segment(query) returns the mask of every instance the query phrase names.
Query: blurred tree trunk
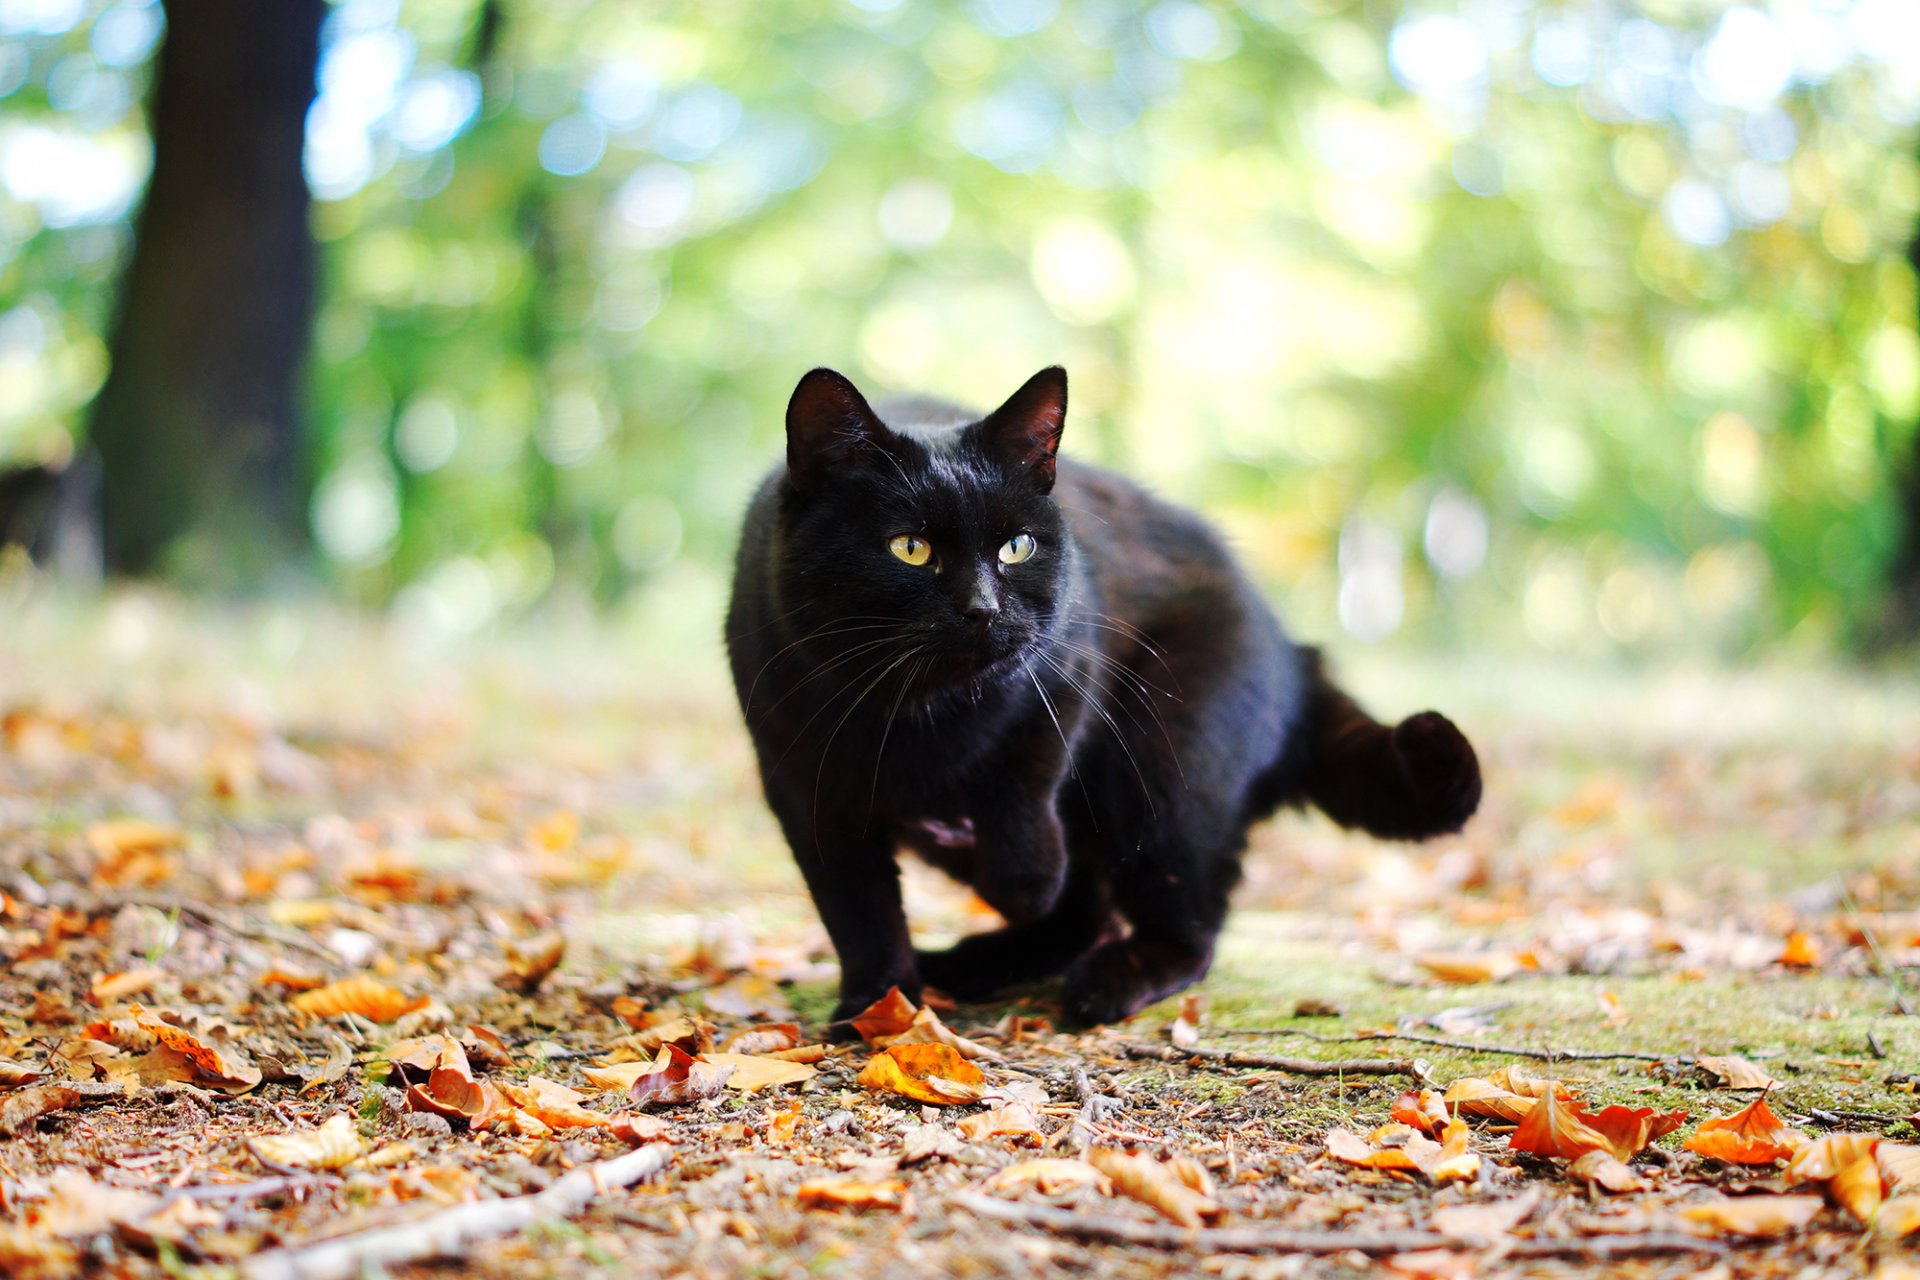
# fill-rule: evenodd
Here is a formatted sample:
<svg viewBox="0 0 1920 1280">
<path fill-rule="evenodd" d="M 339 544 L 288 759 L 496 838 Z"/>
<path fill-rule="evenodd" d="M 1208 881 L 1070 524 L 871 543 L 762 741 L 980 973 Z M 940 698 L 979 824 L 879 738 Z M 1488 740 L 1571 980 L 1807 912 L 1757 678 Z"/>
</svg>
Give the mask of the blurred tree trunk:
<svg viewBox="0 0 1920 1280">
<path fill-rule="evenodd" d="M 305 489 L 299 425 L 301 371 L 309 340 L 314 286 L 314 255 L 302 158 L 305 118 L 312 99 L 325 0 L 166 0 L 167 32 L 156 63 L 150 115 L 154 162 L 112 339 L 110 372 L 92 411 L 91 439 L 100 461 L 101 534 L 106 569 L 114 573 L 176 572 L 207 585 L 256 585 L 305 545 Z"/>
<path fill-rule="evenodd" d="M 1916 426 L 1910 441 L 1905 467 L 1897 479 L 1903 525 L 1902 540 L 1893 565 L 1886 639 L 1895 645 L 1920 641 L 1920 424 Z M 1908 249 L 1908 257 L 1916 276 L 1920 278 L 1920 221 L 1917 221 Z"/>
</svg>

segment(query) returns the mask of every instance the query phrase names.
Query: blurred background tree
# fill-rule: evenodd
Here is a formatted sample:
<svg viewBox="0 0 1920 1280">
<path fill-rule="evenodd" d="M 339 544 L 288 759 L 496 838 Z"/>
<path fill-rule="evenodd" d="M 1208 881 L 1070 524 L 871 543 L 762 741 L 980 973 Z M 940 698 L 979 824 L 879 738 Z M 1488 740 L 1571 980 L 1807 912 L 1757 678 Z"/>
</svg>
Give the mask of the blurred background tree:
<svg viewBox="0 0 1920 1280">
<path fill-rule="evenodd" d="M 555 596 L 695 610 L 714 596 L 746 492 L 778 452 L 781 407 L 800 371 L 828 362 L 876 390 L 918 388 L 988 402 L 1057 359 L 1075 378 L 1070 449 L 1126 467 L 1219 514 L 1306 633 L 1523 644 L 1582 654 L 1858 642 L 1888 625 L 1915 458 L 1920 378 L 1914 275 L 1903 254 L 1920 211 L 1920 6 L 1909 0 L 1348 2 L 1158 0 L 706 0 L 341 0 L 328 9 L 304 153 L 324 274 L 306 400 L 310 525 L 324 568 L 346 593 L 456 634 Z M 83 448 L 86 407 L 106 375 L 105 330 L 150 154 L 140 105 L 162 9 L 123 0 L 0 0 L 0 457 L 58 463 Z"/>
</svg>

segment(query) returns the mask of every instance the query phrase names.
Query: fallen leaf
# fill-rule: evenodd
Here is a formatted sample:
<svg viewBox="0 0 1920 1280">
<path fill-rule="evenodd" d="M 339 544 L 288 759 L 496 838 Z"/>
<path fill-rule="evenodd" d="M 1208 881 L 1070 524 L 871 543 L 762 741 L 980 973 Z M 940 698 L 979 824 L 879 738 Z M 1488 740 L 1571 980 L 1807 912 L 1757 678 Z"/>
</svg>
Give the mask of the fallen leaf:
<svg viewBox="0 0 1920 1280">
<path fill-rule="evenodd" d="M 934 1105 L 950 1105 L 977 1101 L 983 1096 L 985 1076 L 956 1050 L 944 1044 L 910 1044 L 894 1046 L 875 1054 L 857 1078 L 857 1082 L 869 1090 L 893 1093 Z"/>
<path fill-rule="evenodd" d="M 725 1052 L 714 1052 L 701 1055 L 700 1062 L 733 1069 L 726 1079 L 727 1087 L 747 1093 L 774 1086 L 803 1083 L 817 1074 L 816 1068 L 800 1062 L 765 1055 Z"/>
<path fill-rule="evenodd" d="M 1487 1077 L 1489 1083 L 1516 1095 L 1537 1100 L 1550 1092 L 1563 1101 L 1572 1099 L 1576 1094 L 1562 1081 L 1541 1075 L 1519 1065 L 1498 1069 Z"/>
<path fill-rule="evenodd" d="M 1008 1136 L 1035 1143 L 1042 1137 L 1036 1117 L 1030 1108 L 1023 1104 L 1016 1104 L 964 1117 L 958 1121 L 955 1127 L 960 1136 L 968 1140 L 977 1142 L 996 1137 Z"/>
<path fill-rule="evenodd" d="M 476 1129 L 485 1128 L 508 1104 L 496 1086 L 473 1076 L 463 1049 L 448 1036 L 429 1037 L 440 1043 L 425 1081 L 409 1085 L 406 1095 L 409 1110 L 439 1114 L 453 1123 Z"/>
<path fill-rule="evenodd" d="M 1786 1186 L 1793 1187 L 1807 1182 L 1826 1181 L 1834 1178 L 1850 1165 L 1863 1160 L 1870 1162 L 1880 1141 L 1877 1135 L 1841 1133 L 1826 1135 L 1800 1146 L 1789 1159 L 1783 1175 Z M 1876 1164 L 1875 1179 L 1879 1176 Z"/>
<path fill-rule="evenodd" d="M 923 1044 L 944 1044 L 971 1060 L 1004 1061 L 1004 1057 L 994 1049 L 959 1035 L 946 1026 L 932 1007 L 923 1007 L 915 1012 L 908 1029 L 897 1035 L 876 1037 L 874 1043 L 877 1048 L 889 1048 L 900 1045 Z"/>
<path fill-rule="evenodd" d="M 1324 1143 L 1329 1155 L 1345 1163 L 1367 1168 L 1409 1171 L 1418 1171 L 1419 1166 L 1412 1151 L 1406 1146 L 1378 1147 L 1359 1135 L 1343 1128 L 1336 1128 L 1325 1134 Z M 1423 1138 L 1427 1146 L 1437 1149 L 1438 1144 Z"/>
<path fill-rule="evenodd" d="M 679 1104 L 697 1101 L 715 1095 L 726 1086 L 732 1067 L 697 1060 L 673 1043 L 662 1046 L 649 1072 L 639 1075 L 628 1088 L 628 1094 L 634 1101 Z"/>
<path fill-rule="evenodd" d="M 727 1052 L 750 1055 L 766 1055 L 796 1048 L 800 1043 L 800 1027 L 793 1023 L 778 1023 L 749 1027 L 728 1038 L 720 1047 Z"/>
<path fill-rule="evenodd" d="M 1426 952 L 1412 957 L 1415 964 L 1426 970 L 1440 981 L 1457 984 L 1496 983 L 1525 969 L 1537 967 L 1525 957 L 1511 952 Z"/>
<path fill-rule="evenodd" d="M 1440 1143 L 1437 1153 L 1418 1151 L 1413 1153 L 1422 1172 L 1437 1186 L 1456 1181 L 1473 1181 L 1480 1174 L 1480 1157 L 1469 1150 L 1470 1129 L 1464 1120 L 1454 1117 L 1449 1120 L 1439 1133 Z"/>
<path fill-rule="evenodd" d="M 1718 1087 L 1736 1091 L 1769 1090 L 1779 1083 L 1757 1064 L 1738 1056 L 1702 1056 L 1696 1058 L 1696 1065 L 1719 1079 Z"/>
<path fill-rule="evenodd" d="M 200 1082 L 233 1093 L 245 1092 L 260 1083 L 263 1073 L 240 1048 L 232 1043 L 229 1031 L 219 1023 L 203 1023 L 193 1028 L 171 1020 L 168 1015 L 148 1011 L 138 1005 L 130 1005 L 127 1010 L 137 1026 L 152 1036 L 164 1048 L 180 1055 L 191 1065 Z"/>
<path fill-rule="evenodd" d="M 876 1183 L 843 1179 L 814 1179 L 800 1184 L 795 1194 L 802 1207 L 815 1208 L 867 1210 L 872 1209 L 899 1210 L 903 1203 L 904 1183 L 894 1180 Z"/>
<path fill-rule="evenodd" d="M 319 1129 L 251 1137 L 247 1141 L 248 1150 L 264 1164 L 277 1171 L 292 1169 L 339 1169 L 362 1155 L 367 1149 L 353 1117 L 344 1112 L 330 1117 Z"/>
<path fill-rule="evenodd" d="M 1883 1141 L 1875 1148 L 1875 1159 L 1885 1186 L 1890 1195 L 1897 1195 L 1910 1190 L 1920 1190 L 1920 1145 Z"/>
<path fill-rule="evenodd" d="M 1591 1151 L 1607 1151 L 1611 1146 L 1608 1137 L 1589 1126 L 1577 1103 L 1562 1101 L 1550 1088 L 1537 1100 L 1535 1105 L 1521 1121 L 1509 1141 L 1510 1149 L 1545 1156 L 1572 1159 Z"/>
<path fill-rule="evenodd" d="M 1441 1096 L 1427 1089 L 1405 1091 L 1391 1104 L 1390 1113 L 1394 1120 L 1414 1127 L 1431 1136 L 1444 1127 L 1450 1118 L 1445 1103 Z"/>
<path fill-rule="evenodd" d="M 1113 1149 L 1093 1148 L 1087 1154 L 1088 1163 L 1111 1180 L 1114 1191 L 1154 1208 L 1176 1223 L 1191 1228 L 1201 1227 L 1207 1219 L 1220 1216 L 1223 1211 L 1219 1204 L 1184 1181 L 1176 1171 L 1148 1157 L 1128 1155 Z"/>
<path fill-rule="evenodd" d="M 610 1133 L 635 1146 L 643 1145 L 649 1142 L 670 1139 L 674 1131 L 672 1123 L 660 1117 L 640 1113 L 624 1112 L 611 1117 L 607 1126 Z"/>
<path fill-rule="evenodd" d="M 1578 1157 L 1568 1167 L 1568 1176 L 1578 1182 L 1615 1193 L 1623 1193 L 1647 1190 L 1652 1185 L 1632 1170 L 1610 1150 L 1592 1150 Z"/>
<path fill-rule="evenodd" d="M 1015 1192 L 1031 1187 L 1048 1197 L 1065 1195 L 1091 1186 L 1104 1194 L 1110 1194 L 1112 1185 L 1108 1176 L 1084 1161 L 1055 1158 L 1043 1158 L 1022 1161 L 1001 1170 L 986 1184 L 990 1190 Z"/>
<path fill-rule="evenodd" d="M 80 1170 L 62 1169 L 48 1177 L 48 1193 L 34 1213 L 33 1222 L 40 1230 L 55 1236 L 71 1238 L 93 1235 L 110 1229 L 117 1224 L 136 1221 L 157 1208 L 160 1202 L 157 1197 L 130 1189 L 97 1182 Z"/>
<path fill-rule="evenodd" d="M 520 943 L 507 943 L 504 949 L 508 964 L 507 970 L 495 977 L 495 983 L 502 988 L 524 994 L 533 994 L 560 963 L 564 955 L 566 945 L 564 936 L 557 932 L 539 935 Z"/>
<path fill-rule="evenodd" d="M 609 1117 L 582 1107 L 583 1095 L 555 1081 L 534 1075 L 523 1086 L 505 1082 L 498 1086 L 504 1096 L 516 1106 L 552 1129 L 605 1127 Z"/>
<path fill-rule="evenodd" d="M 1876 1235 L 1888 1238 L 1902 1238 L 1920 1231 L 1920 1194 L 1904 1194 L 1883 1200 L 1873 1220 L 1873 1229 Z"/>
<path fill-rule="evenodd" d="M 1877 1165 L 1871 1157 L 1863 1157 L 1843 1167 L 1828 1183 L 1828 1192 L 1832 1199 L 1862 1223 L 1871 1223 L 1886 1196 Z"/>
<path fill-rule="evenodd" d="M 1780 1235 L 1803 1226 L 1819 1213 L 1825 1202 L 1820 1197 L 1805 1195 L 1757 1195 L 1737 1198 L 1723 1198 L 1682 1207 L 1677 1211 L 1682 1219 L 1726 1234 L 1750 1237 L 1766 1237 Z"/>
<path fill-rule="evenodd" d="M 1518 1124 L 1533 1109 L 1534 1100 L 1513 1093 L 1482 1078 L 1466 1077 L 1452 1082 L 1443 1096 L 1443 1101 L 1456 1112 Z"/>
<path fill-rule="evenodd" d="M 765 1129 L 765 1138 L 769 1145 L 784 1147 L 791 1146 L 795 1141 L 798 1124 L 804 1112 L 804 1105 L 801 1099 L 795 1097 L 787 1108 L 769 1117 Z"/>
<path fill-rule="evenodd" d="M 89 987 L 88 1000 L 98 1006 L 104 1006 L 145 991 L 166 977 L 165 972 L 156 968 L 146 967 L 96 977 Z"/>
<path fill-rule="evenodd" d="M 1795 930 L 1790 933 L 1785 941 L 1782 952 L 1778 958 L 1778 963 L 1788 967 L 1803 968 L 1816 968 L 1822 961 L 1820 944 L 1806 932 Z"/>
<path fill-rule="evenodd" d="M 66 1086 L 49 1084 L 30 1087 L 11 1094 L 0 1105 L 0 1136 L 12 1137 L 30 1127 L 43 1116 L 74 1105 L 81 1101 L 83 1095 L 77 1090 Z"/>
<path fill-rule="evenodd" d="M 1624 1163 L 1647 1148 L 1653 1141 L 1680 1128 L 1689 1116 L 1687 1112 L 1678 1110 L 1662 1114 L 1651 1108 L 1632 1108 L 1612 1104 L 1597 1113 L 1581 1115 L 1589 1126 L 1608 1140 L 1608 1149 L 1615 1158 Z"/>
<path fill-rule="evenodd" d="M 16 1089 L 37 1082 L 45 1072 L 41 1069 L 0 1057 L 0 1089 Z"/>
<path fill-rule="evenodd" d="M 1452 1241 L 1480 1248 L 1495 1246 L 1532 1214 L 1543 1197 L 1542 1189 L 1537 1186 L 1520 1195 L 1483 1204 L 1456 1204 L 1435 1208 L 1431 1216 L 1431 1223 L 1435 1231 Z"/>
<path fill-rule="evenodd" d="M 916 1007 L 895 985 L 885 995 L 849 1020 L 849 1025 L 870 1045 L 874 1045 L 877 1037 L 895 1036 L 905 1032 L 911 1027 Z"/>
<path fill-rule="evenodd" d="M 1748 1107 L 1731 1115 L 1704 1119 L 1683 1145 L 1686 1150 L 1732 1163 L 1745 1164 L 1767 1164 L 1790 1156 L 1805 1140 L 1805 1136 L 1788 1128 L 1768 1109 L 1764 1095 Z"/>
<path fill-rule="evenodd" d="M 428 996 L 410 997 L 368 975 L 361 974 L 292 996 L 291 1003 L 294 1008 L 315 1017 L 328 1017 L 349 1014 L 377 1023 L 389 1023 L 430 1003 Z"/>
</svg>

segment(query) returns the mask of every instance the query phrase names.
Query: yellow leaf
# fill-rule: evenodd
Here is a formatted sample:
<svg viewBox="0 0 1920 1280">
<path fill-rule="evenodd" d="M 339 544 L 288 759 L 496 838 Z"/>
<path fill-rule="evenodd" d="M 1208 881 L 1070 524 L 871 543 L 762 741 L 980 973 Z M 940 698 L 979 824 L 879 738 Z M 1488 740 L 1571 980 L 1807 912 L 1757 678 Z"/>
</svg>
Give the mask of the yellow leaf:
<svg viewBox="0 0 1920 1280">
<path fill-rule="evenodd" d="M 259 1136 L 248 1139 L 247 1148 L 263 1163 L 276 1168 L 339 1169 L 362 1155 L 367 1149 L 353 1117 L 344 1112 L 331 1117 L 318 1129 L 280 1134 Z"/>
<path fill-rule="evenodd" d="M 1414 962 L 1440 980 L 1448 983 L 1467 984 L 1496 982 L 1529 968 L 1537 967 L 1521 955 L 1505 952 L 1430 952 L 1414 955 Z"/>
<path fill-rule="evenodd" d="M 1832 1198 L 1862 1223 L 1872 1223 L 1885 1197 L 1877 1165 L 1871 1157 L 1863 1157 L 1843 1167 L 1829 1182 L 1828 1191 Z"/>
<path fill-rule="evenodd" d="M 225 1028 L 215 1024 L 191 1028 L 170 1020 L 164 1015 L 150 1013 L 139 1005 L 129 1005 L 129 1012 L 137 1026 L 154 1037 L 164 1049 L 177 1053 L 191 1065 L 201 1081 L 234 1093 L 244 1092 L 261 1082 L 262 1073 L 239 1047 L 232 1044 Z"/>
<path fill-rule="evenodd" d="M 1697 1065 L 1719 1079 L 1719 1087 L 1737 1091 L 1772 1089 L 1779 1083 L 1761 1067 L 1747 1059 L 1737 1056 L 1703 1056 L 1696 1058 Z"/>
<path fill-rule="evenodd" d="M 1920 1145 L 1883 1141 L 1875 1149 L 1876 1162 L 1888 1192 L 1895 1195 L 1911 1190 L 1920 1190 Z"/>
<path fill-rule="evenodd" d="M 904 1184 L 896 1180 L 874 1183 L 843 1179 L 816 1179 L 799 1184 L 796 1194 L 802 1207 L 844 1209 L 878 1209 L 897 1210 L 901 1208 Z"/>
<path fill-rule="evenodd" d="M 938 1105 L 951 1105 L 978 1101 L 983 1096 L 985 1077 L 981 1071 L 952 1048 L 942 1044 L 898 1045 L 877 1053 L 857 1077 L 858 1083 L 869 1090 L 894 1093 L 922 1102 Z"/>
<path fill-rule="evenodd" d="M 1030 1186 L 1044 1196 L 1057 1196 L 1087 1187 L 1094 1187 L 1104 1193 L 1111 1193 L 1111 1183 L 1107 1176 L 1084 1161 L 1053 1158 L 1025 1160 L 1001 1170 L 988 1183 L 989 1189 L 997 1191 L 1018 1191 Z"/>
<path fill-rule="evenodd" d="M 316 989 L 295 995 L 290 1002 L 292 1006 L 312 1016 L 325 1017 L 349 1014 L 378 1023 L 389 1023 L 430 1003 L 427 997 L 410 997 L 364 973 Z"/>
<path fill-rule="evenodd" d="M 808 1064 L 764 1055 L 722 1052 L 712 1052 L 700 1056 L 700 1061 L 734 1068 L 726 1080 L 727 1087 L 747 1093 L 774 1086 L 802 1083 L 816 1075 L 818 1070 Z"/>
<path fill-rule="evenodd" d="M 1180 1225 L 1195 1228 L 1202 1226 L 1206 1219 L 1219 1216 L 1224 1210 L 1211 1197 L 1195 1189 L 1178 1171 L 1148 1157 L 1127 1155 L 1115 1150 L 1095 1148 L 1088 1152 L 1088 1163 L 1110 1179 L 1115 1191 L 1152 1207 Z"/>
<path fill-rule="evenodd" d="M 1920 1231 L 1920 1194 L 1904 1194 L 1887 1199 L 1881 1203 L 1875 1216 L 1873 1225 L 1875 1233 L 1884 1237 L 1901 1238 Z"/>
<path fill-rule="evenodd" d="M 1879 1142 L 1877 1135 L 1839 1133 L 1826 1135 L 1799 1148 L 1789 1160 L 1784 1173 L 1784 1180 L 1789 1187 L 1812 1181 L 1827 1181 L 1858 1161 L 1866 1160 L 1870 1163 Z"/>
<path fill-rule="evenodd" d="M 993 1137 L 1010 1136 L 1023 1141 L 1038 1142 L 1041 1136 L 1035 1116 L 1030 1107 L 1017 1103 L 1012 1105 L 965 1117 L 959 1120 L 955 1127 L 960 1136 L 970 1141 L 982 1141 Z"/>
<path fill-rule="evenodd" d="M 1609 1192 L 1622 1193 L 1646 1190 L 1651 1185 L 1610 1152 L 1605 1150 L 1592 1150 L 1575 1159 L 1568 1167 L 1568 1177 L 1584 1184 L 1596 1186 Z"/>
<path fill-rule="evenodd" d="M 1724 1198 L 1681 1207 L 1678 1212 L 1682 1218 L 1726 1234 L 1750 1237 L 1764 1237 L 1780 1235 L 1803 1226 L 1819 1213 L 1824 1204 L 1822 1197 L 1806 1195 L 1756 1195 L 1738 1198 Z"/>
<path fill-rule="evenodd" d="M 1513 1093 L 1485 1079 L 1469 1077 L 1454 1081 L 1445 1092 L 1442 1101 L 1457 1112 L 1514 1123 L 1521 1121 L 1534 1106 L 1534 1100 Z"/>
</svg>

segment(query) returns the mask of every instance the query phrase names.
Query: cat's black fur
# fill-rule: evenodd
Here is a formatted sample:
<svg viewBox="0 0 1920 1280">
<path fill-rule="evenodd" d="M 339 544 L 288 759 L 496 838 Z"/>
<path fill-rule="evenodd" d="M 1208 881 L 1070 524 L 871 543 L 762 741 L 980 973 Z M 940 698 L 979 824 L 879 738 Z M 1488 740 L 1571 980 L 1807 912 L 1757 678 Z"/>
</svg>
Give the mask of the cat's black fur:
<svg viewBox="0 0 1920 1280">
<path fill-rule="evenodd" d="M 876 412 L 846 378 L 818 368 L 801 380 L 787 409 L 788 462 L 763 484 L 746 517 L 726 629 L 732 669 L 765 789 L 842 963 L 840 1020 L 897 986 L 916 999 L 927 984 L 963 1000 L 1064 971 L 1064 1011 L 1083 1024 L 1118 1020 L 1207 972 L 1250 826 L 1284 804 L 1313 802 L 1336 821 L 1386 838 L 1416 839 L 1459 830 L 1481 798 L 1480 768 L 1470 744 L 1446 718 L 1428 711 L 1390 727 L 1376 722 L 1327 679 L 1315 650 L 1295 646 L 1209 526 L 1114 474 L 1056 458 L 1066 413 L 1065 372 L 1045 369 L 984 420 L 934 400 L 901 401 Z M 1009 924 L 941 952 L 914 951 L 903 911 L 895 854 L 904 845 L 970 884 Z M 900 533 L 926 540 L 933 558 L 915 567 L 888 549 Z M 1006 565 L 998 550 L 1022 532 L 1038 540 L 1030 559 Z"/>
</svg>

